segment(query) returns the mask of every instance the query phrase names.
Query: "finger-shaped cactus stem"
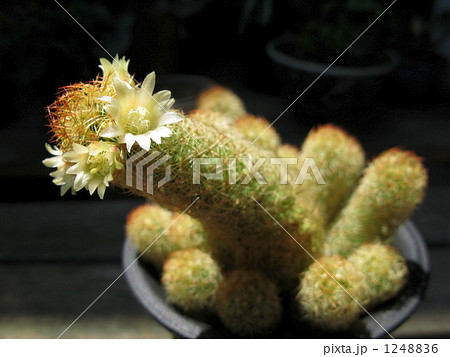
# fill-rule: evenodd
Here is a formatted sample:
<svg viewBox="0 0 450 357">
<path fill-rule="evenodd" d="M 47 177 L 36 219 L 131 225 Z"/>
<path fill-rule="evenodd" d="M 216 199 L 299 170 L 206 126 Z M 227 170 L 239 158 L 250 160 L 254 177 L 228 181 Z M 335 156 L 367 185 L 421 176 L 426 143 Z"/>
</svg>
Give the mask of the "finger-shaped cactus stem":
<svg viewBox="0 0 450 357">
<path fill-rule="evenodd" d="M 327 330 L 345 330 L 358 319 L 363 310 L 359 304 L 365 304 L 368 288 L 364 276 L 354 265 L 344 258 L 337 255 L 333 256 L 325 256 L 314 262 L 302 276 L 297 297 L 300 307 L 301 316 L 308 322 L 317 327 Z"/>
<path fill-rule="evenodd" d="M 242 101 L 239 97 L 230 90 L 224 88 L 220 86 L 215 86 L 202 92 L 199 96 L 197 104 L 198 109 L 215 111 L 224 114 L 230 118 L 234 120 L 238 119 L 240 117 L 247 115 L 246 110 Z"/>
<path fill-rule="evenodd" d="M 326 224 L 332 220 L 345 201 L 350 195 L 354 188 L 356 183 L 362 172 L 365 162 L 364 153 L 360 145 L 357 140 L 338 127 L 328 124 L 311 130 L 302 146 L 299 159 L 301 165 L 306 159 L 313 159 L 323 178 L 325 184 L 319 184 L 314 180 L 306 180 L 302 184 L 308 190 L 312 192 L 315 197 L 316 202 L 320 207 Z"/>
<path fill-rule="evenodd" d="M 163 268 L 162 285 L 167 296 L 167 300 L 180 308 L 186 312 L 193 313 L 208 312 L 212 311 L 214 304 L 216 291 L 222 277 L 220 268 L 214 259 L 208 254 L 196 248 L 190 248 L 190 249 L 178 251 L 171 254 L 164 264 Z"/>
<path fill-rule="evenodd" d="M 408 275 L 408 270 L 405 259 L 392 246 L 384 244 L 363 244 L 350 255 L 348 259 L 355 266 L 357 270 L 363 272 L 368 287 L 367 306 L 371 307 L 388 300 L 395 296 L 406 284 Z"/>
<path fill-rule="evenodd" d="M 257 117 L 252 115 L 247 115 L 240 118 L 234 122 L 234 128 L 242 134 L 248 140 L 264 149 L 269 150 L 276 151 L 279 146 L 280 146 L 281 140 L 279 135 L 276 131 L 265 118 L 261 117 Z"/>
<path fill-rule="evenodd" d="M 151 262 L 157 269 L 161 269 L 164 262 L 171 253 L 180 250 L 196 247 L 206 251 L 207 245 L 205 238 L 205 233 L 200 223 L 186 214 L 179 215 L 156 205 L 145 204 L 136 208 L 128 214 L 126 225 L 126 231 L 128 239 L 134 244 L 139 253 L 143 253 L 142 258 Z"/>
<path fill-rule="evenodd" d="M 276 284 L 259 271 L 245 270 L 235 270 L 224 277 L 217 290 L 216 297 L 216 311 L 221 320 L 228 329 L 237 334 L 245 336 L 254 336 L 261 335 L 272 332 L 277 326 L 281 319 L 282 313 L 282 307 Z"/>
<path fill-rule="evenodd" d="M 379 156 L 368 166 L 361 181 L 347 203 L 331 226 L 326 238 L 324 251 L 327 255 L 338 254 L 346 256 L 364 242 L 385 241 L 391 238 L 402 223 L 406 220 L 423 198 L 427 180 L 427 173 L 420 158 L 411 152 L 394 149 L 390 149 Z"/>
<path fill-rule="evenodd" d="M 274 218 L 308 250 L 313 250 L 323 242 L 323 232 L 318 213 L 313 211 L 307 192 L 297 195 L 296 190 L 300 187 L 290 184 L 280 186 L 277 174 L 279 168 L 264 157 L 260 157 L 261 149 L 241 139 L 232 131 L 222 131 L 213 124 L 218 114 L 206 111 L 197 111 L 172 128 L 174 134 L 157 145 L 153 143 L 150 153 L 159 152 L 168 155 L 169 159 L 153 170 L 153 182 L 159 182 L 166 177 L 166 168 L 170 166 L 171 180 L 149 195 L 147 180 L 143 180 L 141 188 L 131 187 L 126 184 L 126 173 L 133 172 L 132 183 L 139 179 L 137 168 L 140 161 L 132 162 L 133 166 L 115 177 L 114 183 L 135 193 L 151 200 L 168 209 L 175 211 L 182 211 L 200 197 L 187 213 L 199 220 L 207 232 L 209 240 L 219 242 L 228 250 L 233 252 L 230 266 L 236 268 L 262 269 L 266 271 L 273 271 L 278 280 L 281 289 L 291 289 L 296 283 L 297 274 L 309 264 L 309 258 L 275 222 Z M 249 169 L 249 162 L 255 164 L 259 159 L 261 164 L 257 171 L 265 181 L 261 183 Z M 215 164 L 200 166 L 197 158 L 214 158 L 219 160 L 220 171 Z M 202 172 L 197 181 L 193 180 L 195 165 Z M 209 179 L 204 177 L 204 173 L 214 174 L 218 172 L 220 176 Z M 234 158 L 235 166 L 228 165 Z M 234 175 L 235 181 L 229 184 Z M 284 267 L 280 271 L 280 264 Z"/>
</svg>

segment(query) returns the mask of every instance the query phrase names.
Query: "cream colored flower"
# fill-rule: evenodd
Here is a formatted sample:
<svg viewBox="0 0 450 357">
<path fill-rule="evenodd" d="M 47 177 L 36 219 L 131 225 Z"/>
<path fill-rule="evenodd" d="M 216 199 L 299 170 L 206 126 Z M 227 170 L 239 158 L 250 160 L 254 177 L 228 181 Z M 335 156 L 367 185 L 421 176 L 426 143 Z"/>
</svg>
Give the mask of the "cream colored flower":
<svg viewBox="0 0 450 357">
<path fill-rule="evenodd" d="M 123 169 L 123 159 L 121 151 L 114 143 L 100 141 L 92 143 L 86 147 L 75 143 L 73 145 L 73 149 L 63 155 L 63 160 L 74 164 L 67 171 L 68 174 L 75 175 L 73 186 L 77 192 L 83 188 L 88 189 L 91 195 L 97 190 L 99 196 L 103 199 L 106 188 L 113 179 L 114 171 Z"/>
<path fill-rule="evenodd" d="M 145 79 L 141 88 L 131 86 L 126 82 L 117 77 L 113 78 L 113 82 L 116 92 L 116 98 L 106 96 L 99 98 L 107 103 L 104 108 L 107 113 L 113 118 L 116 124 L 103 130 L 99 135 L 108 138 L 118 138 L 119 143 L 125 143 L 129 152 L 136 141 L 142 149 L 149 150 L 152 140 L 159 144 L 161 143 L 161 138 L 170 136 L 173 132 L 166 125 L 181 121 L 182 119 L 181 115 L 173 111 L 169 111 L 175 101 L 171 96 L 170 91 L 162 91 L 152 95 L 155 84 L 155 73 L 151 72 Z"/>
<path fill-rule="evenodd" d="M 119 57 L 117 53 L 111 64 L 106 58 L 100 58 L 100 63 L 99 68 L 100 67 L 102 71 L 102 75 L 103 79 L 109 81 L 107 82 L 112 82 L 113 78 L 117 77 L 126 82 L 133 87 L 135 84 L 133 77 L 128 73 L 128 68 L 130 60 L 126 60 L 125 56 L 119 59 Z"/>
<path fill-rule="evenodd" d="M 49 144 L 45 144 L 47 150 L 51 154 L 55 156 L 44 160 L 43 159 L 43 164 L 47 167 L 52 168 L 56 168 L 56 171 L 51 172 L 49 176 L 53 177 L 53 183 L 58 186 L 61 186 L 61 196 L 63 196 L 68 190 L 72 188 L 72 193 L 75 193 L 73 186 L 75 176 L 66 173 L 71 164 L 65 161 L 63 158 L 62 152 L 56 147 L 52 148 Z"/>
</svg>

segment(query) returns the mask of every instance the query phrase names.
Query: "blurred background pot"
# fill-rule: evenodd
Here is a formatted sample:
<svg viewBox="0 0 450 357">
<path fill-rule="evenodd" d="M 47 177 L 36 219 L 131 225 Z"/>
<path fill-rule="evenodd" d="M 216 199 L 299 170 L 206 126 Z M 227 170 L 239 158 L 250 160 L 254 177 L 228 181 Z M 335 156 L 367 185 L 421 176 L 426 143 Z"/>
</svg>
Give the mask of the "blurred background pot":
<svg viewBox="0 0 450 357">
<path fill-rule="evenodd" d="M 399 57 L 394 51 L 385 51 L 378 54 L 369 62 L 360 64 L 356 61 L 346 61 L 353 64 L 340 64 L 339 61 L 325 72 L 321 78 L 301 97 L 301 102 L 297 106 L 301 112 L 315 116 L 333 116 L 346 114 L 375 106 L 377 101 L 377 96 L 389 75 L 393 73 L 400 62 Z M 330 63 L 317 62 L 303 55 L 300 38 L 296 36 L 284 36 L 269 42 L 266 47 L 266 53 L 272 62 L 275 74 L 279 84 L 279 90 L 287 97 L 295 100 L 322 72 L 326 70 Z"/>
</svg>

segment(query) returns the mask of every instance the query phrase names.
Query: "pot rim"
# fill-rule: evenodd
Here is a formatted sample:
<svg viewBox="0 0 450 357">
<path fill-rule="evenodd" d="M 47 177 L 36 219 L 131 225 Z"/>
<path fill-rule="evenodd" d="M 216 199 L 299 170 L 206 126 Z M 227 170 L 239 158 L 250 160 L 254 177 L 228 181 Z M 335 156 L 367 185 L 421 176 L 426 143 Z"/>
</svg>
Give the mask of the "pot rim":
<svg viewBox="0 0 450 357">
<path fill-rule="evenodd" d="M 386 75 L 392 72 L 400 63 L 400 56 L 393 50 L 385 50 L 386 57 L 390 60 L 388 62 L 376 65 L 364 66 L 354 66 L 330 65 L 306 60 L 286 54 L 277 48 L 281 43 L 287 43 L 295 41 L 296 37 L 292 35 L 284 36 L 269 41 L 266 45 L 266 53 L 273 61 L 279 64 L 292 69 L 304 72 L 308 72 L 312 74 L 321 75 L 332 77 L 343 77 L 362 78 L 378 77 Z"/>
</svg>

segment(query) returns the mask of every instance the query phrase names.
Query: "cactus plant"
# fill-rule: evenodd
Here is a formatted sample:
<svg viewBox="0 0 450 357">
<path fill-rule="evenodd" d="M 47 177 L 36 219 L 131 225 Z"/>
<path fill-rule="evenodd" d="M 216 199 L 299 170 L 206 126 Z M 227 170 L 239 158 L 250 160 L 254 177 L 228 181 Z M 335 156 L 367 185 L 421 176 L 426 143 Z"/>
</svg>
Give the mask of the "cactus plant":
<svg viewBox="0 0 450 357">
<path fill-rule="evenodd" d="M 217 290 L 216 295 L 216 311 L 222 321 L 230 331 L 244 336 L 261 335 L 269 332 L 273 330 L 281 320 L 282 311 L 282 307 L 277 287 L 274 282 L 258 271 L 246 270 L 234 270 L 224 277 Z"/>
<path fill-rule="evenodd" d="M 43 162 L 54 170 L 51 175 L 63 194 L 70 190 L 73 194 L 84 188 L 103 197 L 108 186 L 116 186 L 149 200 L 153 205 L 140 207 L 129 215 L 126 228 L 129 238 L 152 264 L 162 268 L 162 283 L 169 301 L 187 312 L 214 310 L 228 328 L 238 334 L 255 335 L 272 330 L 280 320 L 282 309 L 278 294 L 296 294 L 304 318 L 317 326 L 328 329 L 344 329 L 360 316 L 361 308 L 342 288 L 346 288 L 367 309 L 396 294 L 406 281 L 407 267 L 397 253 L 386 246 L 397 228 L 421 201 L 426 183 L 426 172 L 418 158 L 411 153 L 393 149 L 374 160 L 364 172 L 364 153 L 359 143 L 341 129 L 331 125 L 320 126 L 311 131 L 300 149 L 283 143 L 272 127 L 252 145 L 268 124 L 267 120 L 247 114 L 241 99 L 227 89 L 217 87 L 200 94 L 197 110 L 186 114 L 171 109 L 175 101 L 168 90 L 153 94 L 156 76 L 152 73 L 139 85 L 127 71 L 128 60 L 117 58 L 113 62 L 101 59 L 102 74 L 93 81 L 64 87 L 56 101 L 48 109 L 54 145 L 46 147 L 53 156 Z M 151 241 L 166 231 L 157 242 Z M 285 168 L 288 176 L 286 180 L 282 173 Z M 335 277 L 335 282 L 323 269 Z"/>
<path fill-rule="evenodd" d="M 355 265 L 356 268 L 364 274 L 364 278 L 368 286 L 368 294 L 367 299 L 369 307 L 386 301 L 395 296 L 406 284 L 408 274 L 408 270 L 405 259 L 391 246 L 377 243 L 379 244 L 365 244 L 356 249 L 349 257 L 348 260 Z"/>
<path fill-rule="evenodd" d="M 182 215 L 177 214 L 156 205 L 145 204 L 136 208 L 128 215 L 126 223 L 126 230 L 127 236 L 136 247 L 139 253 L 143 253 L 143 258 L 149 260 L 158 270 L 162 269 L 163 263 L 172 252 L 189 248 L 198 248 L 206 250 L 205 233 L 200 223 L 186 214 Z"/>
<path fill-rule="evenodd" d="M 353 264 L 344 258 L 336 255 L 337 256 L 324 256 L 316 262 L 312 264 L 304 274 L 301 280 L 297 297 L 299 303 L 302 316 L 314 325 L 322 328 L 336 330 L 343 330 L 349 327 L 363 312 L 357 302 L 364 303 L 367 295 L 368 287 L 363 275 Z"/>
<path fill-rule="evenodd" d="M 197 108 L 203 110 L 209 110 L 221 113 L 234 120 L 247 115 L 245 107 L 241 99 L 231 91 L 227 89 L 220 86 L 215 86 L 211 88 L 202 92 L 198 99 Z"/>
<path fill-rule="evenodd" d="M 214 305 L 216 292 L 222 276 L 219 266 L 210 255 L 196 248 L 191 248 L 184 250 L 180 250 L 171 254 L 164 264 L 162 277 L 161 281 L 169 301 L 179 307 L 184 311 L 192 313 L 197 313 L 207 311 L 212 309 Z"/>
<path fill-rule="evenodd" d="M 277 148 L 276 152 L 277 156 L 278 156 L 282 158 L 298 158 L 300 155 L 300 149 L 293 145 L 289 144 L 282 144 Z"/>
<path fill-rule="evenodd" d="M 321 208 L 324 218 L 325 225 L 332 219 L 350 194 L 364 167 L 365 160 L 363 151 L 357 140 L 338 127 L 331 125 L 324 125 L 310 131 L 302 146 L 300 156 L 300 162 L 308 158 L 314 158 L 316 165 L 320 170 L 326 184 L 324 185 L 317 185 L 313 180 L 307 180 L 303 184 L 309 190 L 314 192 L 317 203 Z"/>
<path fill-rule="evenodd" d="M 308 268 L 301 279 L 298 296 L 302 316 L 314 325 L 331 329 L 339 330 L 347 328 L 358 319 L 364 311 L 392 298 L 403 288 L 407 281 L 408 271 L 405 259 L 391 246 L 384 244 L 379 243 L 375 244 L 364 244 L 358 248 L 347 258 L 337 255 L 322 257 Z M 318 285 L 321 289 L 315 289 Z"/>
<path fill-rule="evenodd" d="M 259 146 L 267 150 L 276 151 L 280 144 L 281 140 L 279 135 L 266 119 L 261 117 L 256 117 L 252 115 L 247 115 L 241 117 L 234 122 L 234 127 L 246 138 L 252 142 L 255 142 Z"/>
<path fill-rule="evenodd" d="M 423 198 L 427 179 L 427 173 L 418 157 L 411 152 L 394 149 L 390 149 L 379 156 L 368 166 L 360 183 L 352 195 L 347 204 L 341 211 L 328 232 L 324 250 L 327 255 L 340 254 L 347 256 L 356 248 L 364 242 L 385 241 L 392 237 L 400 225 L 406 220 Z"/>
</svg>

